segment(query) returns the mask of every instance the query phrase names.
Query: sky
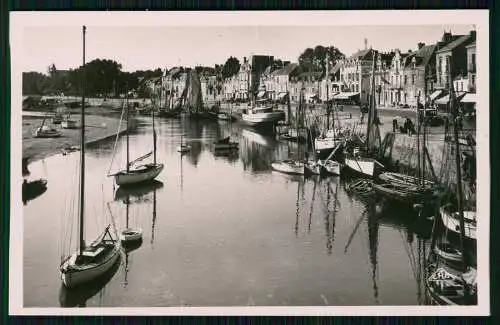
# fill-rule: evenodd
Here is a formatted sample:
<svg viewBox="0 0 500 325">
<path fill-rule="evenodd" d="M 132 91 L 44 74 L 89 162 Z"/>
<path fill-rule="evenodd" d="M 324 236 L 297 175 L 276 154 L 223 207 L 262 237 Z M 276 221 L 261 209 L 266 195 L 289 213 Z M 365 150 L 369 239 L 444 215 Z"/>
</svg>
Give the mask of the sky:
<svg viewBox="0 0 500 325">
<path fill-rule="evenodd" d="M 223 64 L 229 56 L 236 56 L 240 61 L 253 54 L 272 55 L 276 58 L 296 62 L 299 55 L 308 47 L 319 45 L 337 47 L 347 56 L 365 47 L 364 40 L 366 38 L 368 46 L 383 51 L 399 48 L 403 51 L 416 50 L 418 42 L 433 44 L 441 38 L 444 31 L 450 31 L 454 34 L 466 34 L 476 28 L 472 25 L 462 25 L 358 26 L 238 26 L 161 26 L 104 26 L 87 24 L 86 43 L 86 62 L 99 58 L 112 59 L 122 64 L 122 70 L 131 71 L 170 67 L 181 65 L 186 66 Z M 61 70 L 79 67 L 82 63 L 82 37 L 81 26 L 52 26 L 24 26 L 23 31 L 23 71 L 35 71 L 46 73 L 47 67 L 53 63 Z"/>
</svg>

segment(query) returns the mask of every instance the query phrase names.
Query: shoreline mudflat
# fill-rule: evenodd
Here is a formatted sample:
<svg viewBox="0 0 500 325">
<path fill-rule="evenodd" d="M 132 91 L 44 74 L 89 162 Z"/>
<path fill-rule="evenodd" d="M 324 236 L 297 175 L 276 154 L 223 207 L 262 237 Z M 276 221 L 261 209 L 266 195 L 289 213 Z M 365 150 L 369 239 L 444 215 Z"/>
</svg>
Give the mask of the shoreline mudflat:
<svg viewBox="0 0 500 325">
<path fill-rule="evenodd" d="M 28 164 L 45 158 L 53 155 L 62 153 L 63 149 L 73 146 L 80 147 L 80 128 L 74 129 L 62 129 L 59 124 L 52 124 L 51 118 L 46 119 L 45 124 L 61 131 L 63 136 L 52 138 L 34 138 L 32 134 L 35 129 L 41 125 L 44 117 L 27 116 L 23 116 L 22 121 L 22 155 L 23 159 L 27 158 Z M 86 145 L 93 144 L 116 136 L 120 120 L 120 114 L 115 112 L 110 112 L 107 114 L 100 114 L 100 112 L 95 112 L 89 111 L 85 118 L 85 141 Z M 78 126 L 80 125 L 80 116 L 75 114 L 70 117 L 76 121 Z M 126 124 L 123 120 L 120 130 L 120 132 L 126 131 Z"/>
</svg>

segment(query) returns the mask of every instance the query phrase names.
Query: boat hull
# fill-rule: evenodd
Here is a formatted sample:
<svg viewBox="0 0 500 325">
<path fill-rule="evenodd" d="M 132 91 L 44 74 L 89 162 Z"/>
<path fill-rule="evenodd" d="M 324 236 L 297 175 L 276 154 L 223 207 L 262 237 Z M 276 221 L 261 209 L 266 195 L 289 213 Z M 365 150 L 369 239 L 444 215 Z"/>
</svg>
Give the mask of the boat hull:
<svg viewBox="0 0 500 325">
<path fill-rule="evenodd" d="M 120 238 L 119 236 L 120 241 L 125 243 L 132 242 L 140 240 L 142 240 L 142 229 L 138 228 L 125 228 L 120 234 Z"/>
<path fill-rule="evenodd" d="M 325 171 L 327 174 L 336 175 L 341 175 L 341 164 L 335 161 L 329 160 L 320 160 L 319 163 Z"/>
<path fill-rule="evenodd" d="M 148 165 L 149 168 L 142 170 L 134 170 L 129 172 L 123 171 L 118 173 L 114 175 L 115 177 L 115 183 L 119 186 L 123 186 L 141 183 L 155 179 L 160 173 L 163 170 L 164 166 L 163 164 L 157 164 L 155 165 Z"/>
<path fill-rule="evenodd" d="M 289 162 L 283 161 L 281 162 L 275 162 L 271 164 L 272 168 L 276 171 L 287 174 L 303 175 L 304 173 L 304 164 L 300 162 Z"/>
<path fill-rule="evenodd" d="M 460 235 L 460 221 L 456 213 L 451 213 L 441 206 L 440 211 L 441 217 L 443 224 L 446 228 L 459 235 Z M 476 240 L 476 224 L 475 219 L 476 211 L 464 211 L 464 226 L 465 224 L 464 232 L 465 236 L 470 239 Z"/>
<path fill-rule="evenodd" d="M 70 257 L 63 265 L 61 268 L 60 273 L 63 284 L 68 288 L 75 287 L 91 281 L 99 277 L 111 268 L 120 256 L 120 248 L 119 244 L 110 244 L 113 246 L 107 256 L 105 260 L 101 263 L 88 268 L 83 268 L 78 270 L 74 270 L 68 271 L 68 267 L 69 267 L 74 257 Z"/>
<path fill-rule="evenodd" d="M 376 163 L 373 159 L 365 158 L 358 158 L 346 157 L 345 160 L 345 166 L 347 167 L 351 170 L 360 174 L 367 176 L 372 177 L 375 175 Z"/>
<path fill-rule="evenodd" d="M 68 129 L 73 129 L 77 128 L 77 126 L 76 121 L 70 120 L 66 120 L 61 122 L 61 128 Z"/>
<path fill-rule="evenodd" d="M 190 146 L 186 145 L 182 145 L 178 147 L 177 148 L 177 152 L 184 153 L 185 153 L 191 150 Z"/>
<path fill-rule="evenodd" d="M 277 122 L 280 120 L 284 119 L 285 115 L 284 112 L 270 112 L 268 113 L 264 113 L 246 114 L 242 114 L 242 122 L 248 125 L 252 126 L 256 126 L 268 124 L 272 124 Z"/>
</svg>

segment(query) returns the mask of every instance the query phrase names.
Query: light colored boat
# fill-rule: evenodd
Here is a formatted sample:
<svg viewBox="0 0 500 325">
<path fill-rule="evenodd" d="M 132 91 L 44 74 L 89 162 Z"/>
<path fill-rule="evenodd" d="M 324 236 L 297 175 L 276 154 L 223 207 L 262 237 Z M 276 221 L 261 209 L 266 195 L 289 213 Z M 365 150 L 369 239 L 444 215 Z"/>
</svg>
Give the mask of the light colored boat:
<svg viewBox="0 0 500 325">
<path fill-rule="evenodd" d="M 59 137 L 63 134 L 61 132 L 55 129 L 49 127 L 45 125 L 43 125 L 41 126 L 36 128 L 33 132 L 33 137 L 38 138 L 48 138 Z"/>
<path fill-rule="evenodd" d="M 341 166 L 342 166 L 339 162 L 331 160 L 318 160 L 318 164 L 323 167 L 325 171 L 329 174 L 336 175 L 341 175 Z"/>
<path fill-rule="evenodd" d="M 191 147 L 190 146 L 186 144 L 181 144 L 183 145 L 178 146 L 176 150 L 177 150 L 177 152 L 181 153 L 185 153 L 191 150 Z"/>
<path fill-rule="evenodd" d="M 62 259 L 60 267 L 60 274 L 63 284 L 69 288 L 92 281 L 104 274 L 111 268 L 120 257 L 120 242 L 114 239 L 109 230 L 110 226 L 109 224 L 101 235 L 89 245 L 85 245 L 85 240 L 83 236 L 85 223 L 84 218 L 85 216 L 84 211 L 85 183 L 84 179 L 85 161 L 85 139 L 84 134 L 85 128 L 82 124 L 81 131 L 81 147 L 79 199 L 80 207 L 78 215 L 78 249 L 73 254 Z M 84 111 L 84 105 L 82 105 L 81 112 L 83 121 Z M 85 25 L 83 28 L 83 36 L 85 36 Z M 85 68 L 85 57 L 83 66 Z M 83 96 L 82 103 L 85 102 Z"/>
<path fill-rule="evenodd" d="M 227 121 L 232 119 L 230 115 L 226 113 L 219 113 L 217 116 L 218 119 L 221 120 Z"/>
<path fill-rule="evenodd" d="M 285 112 L 278 110 L 274 110 L 273 106 L 268 105 L 266 106 L 256 106 L 252 108 L 248 109 L 242 113 L 242 122 L 243 122 L 251 126 L 256 126 L 275 123 L 285 118 Z"/>
<path fill-rule="evenodd" d="M 457 212 L 450 211 L 449 206 L 440 206 L 440 212 L 443 224 L 447 228 L 456 234 L 460 234 L 460 220 L 459 216 Z M 477 222 L 476 211 L 464 211 L 464 224 L 465 228 L 464 231 L 466 237 L 470 239 L 476 239 L 476 232 Z"/>
<path fill-rule="evenodd" d="M 61 122 L 61 128 L 68 129 L 73 129 L 77 128 L 77 123 L 76 121 L 71 119 L 70 116 L 70 115 L 66 116 Z"/>
<path fill-rule="evenodd" d="M 316 161 L 312 160 L 308 160 L 308 161 L 304 163 L 304 172 L 311 175 L 319 175 L 323 173 L 323 167 Z"/>
<path fill-rule="evenodd" d="M 150 164 L 140 165 L 133 168 L 129 168 L 129 171 L 124 170 L 112 175 L 115 177 L 115 181 L 118 186 L 135 184 L 152 180 L 156 178 L 164 168 L 164 164 L 157 164 L 154 163 Z"/>
<path fill-rule="evenodd" d="M 115 183 L 119 186 L 127 186 L 149 181 L 155 179 L 161 172 L 164 168 L 164 164 L 158 163 L 156 161 L 156 134 L 154 118 L 154 111 L 152 111 L 153 139 L 153 151 L 146 154 L 138 158 L 131 162 L 129 160 L 129 124 L 128 126 L 129 117 L 128 93 L 127 95 L 127 104 L 125 108 L 127 112 L 127 125 L 126 138 L 127 136 L 126 147 L 127 157 L 126 168 L 113 174 L 108 174 L 108 176 L 114 176 Z M 153 163 L 151 163 L 136 165 L 135 164 L 151 156 L 153 153 Z M 118 131 L 116 141 L 118 141 L 119 132 Z M 115 147 L 116 148 L 116 142 Z"/>
<path fill-rule="evenodd" d="M 322 154 L 326 152 L 329 152 L 335 149 L 342 141 L 342 140 L 337 137 L 335 137 L 335 132 L 331 129 L 329 130 L 328 130 L 326 134 L 315 139 L 314 146 L 315 149 L 317 154 Z"/>
<path fill-rule="evenodd" d="M 345 166 L 356 172 L 370 177 L 374 176 L 379 168 L 384 168 L 384 166 L 376 160 L 372 158 L 355 156 L 346 156 L 344 161 Z"/>
<path fill-rule="evenodd" d="M 125 243 L 130 242 L 141 240 L 143 232 L 141 228 L 125 228 L 120 234 L 120 240 Z"/>
<path fill-rule="evenodd" d="M 76 252 L 63 262 L 60 268 L 60 272 L 63 283 L 68 288 L 77 286 L 86 282 L 92 281 L 103 274 L 111 268 L 120 256 L 120 245 L 118 241 L 114 240 L 109 232 L 109 225 L 100 237 L 88 246 Z M 110 238 L 105 238 L 107 234 Z"/>
<path fill-rule="evenodd" d="M 284 161 L 273 162 L 271 165 L 273 169 L 279 172 L 285 173 L 288 174 L 292 174 L 303 175 L 304 173 L 304 162 L 300 161 L 292 160 L 282 160 Z"/>
</svg>

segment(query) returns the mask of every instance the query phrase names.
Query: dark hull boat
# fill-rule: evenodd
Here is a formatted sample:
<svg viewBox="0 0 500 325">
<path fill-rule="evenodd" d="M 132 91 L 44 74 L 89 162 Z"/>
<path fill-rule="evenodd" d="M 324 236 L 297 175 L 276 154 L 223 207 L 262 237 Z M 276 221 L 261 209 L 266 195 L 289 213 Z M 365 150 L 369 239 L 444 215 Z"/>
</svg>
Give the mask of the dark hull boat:
<svg viewBox="0 0 500 325">
<path fill-rule="evenodd" d="M 438 263 L 430 263 L 427 267 L 427 275 L 425 283 L 427 292 L 432 304 L 437 305 L 444 305 L 448 306 L 453 305 L 473 305 L 477 304 L 477 295 L 474 284 L 467 283 L 475 281 L 464 280 L 464 276 L 467 277 L 469 273 L 471 274 L 475 272 L 472 270 L 459 276 L 450 272 L 450 269 L 438 267 Z"/>
<path fill-rule="evenodd" d="M 30 200 L 32 200 L 43 194 L 47 189 L 47 181 L 44 179 L 34 180 L 36 181 L 27 182 L 26 179 L 23 183 L 22 188 L 22 199 L 24 204 L 25 204 Z"/>
<path fill-rule="evenodd" d="M 238 149 L 239 144 L 236 142 L 232 142 L 230 141 L 230 137 L 226 137 L 226 138 L 220 140 L 213 143 L 214 145 L 214 149 L 217 150 L 227 150 Z"/>
<path fill-rule="evenodd" d="M 398 185 L 391 183 L 374 183 L 373 186 L 374 190 L 380 195 L 384 196 L 385 198 L 394 200 L 402 202 L 413 203 L 421 202 L 425 200 L 432 199 L 433 195 L 432 190 L 427 188 L 423 188 L 411 185 Z"/>
</svg>

